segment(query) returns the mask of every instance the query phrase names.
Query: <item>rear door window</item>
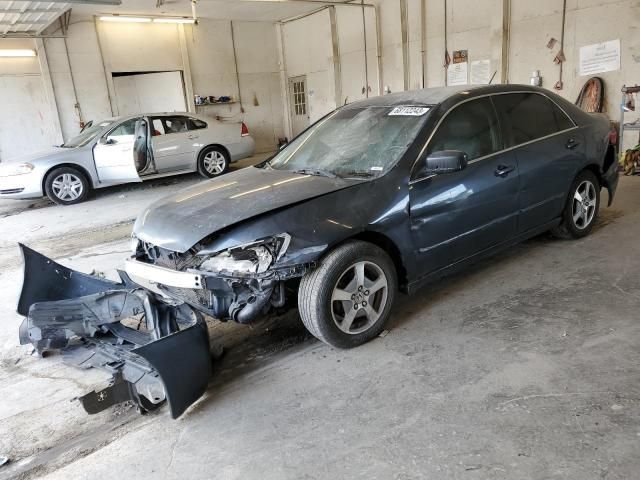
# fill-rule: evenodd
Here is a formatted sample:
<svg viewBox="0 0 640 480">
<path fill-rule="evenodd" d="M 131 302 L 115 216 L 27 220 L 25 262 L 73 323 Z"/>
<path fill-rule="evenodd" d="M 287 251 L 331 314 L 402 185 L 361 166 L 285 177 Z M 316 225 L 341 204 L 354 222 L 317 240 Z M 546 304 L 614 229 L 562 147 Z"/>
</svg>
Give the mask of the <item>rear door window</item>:
<svg viewBox="0 0 640 480">
<path fill-rule="evenodd" d="M 187 125 L 189 130 L 196 130 L 203 129 L 207 128 L 207 123 L 199 119 L 194 118 L 192 117 L 188 117 L 188 121 Z"/>
<path fill-rule="evenodd" d="M 542 138 L 573 127 L 573 123 L 565 113 L 547 97 L 536 93 L 514 93 L 508 94 L 494 95 L 492 98 L 498 110 L 504 116 L 505 130 L 505 141 L 508 147 L 515 146 Z"/>
<path fill-rule="evenodd" d="M 152 136 L 164 135 L 187 132 L 189 119 L 184 116 L 165 116 L 163 117 L 158 117 L 152 118 Z"/>
</svg>

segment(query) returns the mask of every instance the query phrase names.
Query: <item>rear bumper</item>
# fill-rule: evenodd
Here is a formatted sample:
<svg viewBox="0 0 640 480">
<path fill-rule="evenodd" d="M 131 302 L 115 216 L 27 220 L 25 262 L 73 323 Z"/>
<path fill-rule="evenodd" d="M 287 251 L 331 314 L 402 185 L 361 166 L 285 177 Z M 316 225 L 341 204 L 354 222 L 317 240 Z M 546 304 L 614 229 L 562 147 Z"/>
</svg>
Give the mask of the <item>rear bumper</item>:
<svg viewBox="0 0 640 480">
<path fill-rule="evenodd" d="M 609 196 L 608 207 L 612 204 L 617 188 L 619 180 L 619 167 L 618 162 L 614 160 L 608 167 L 608 169 L 603 173 L 602 177 L 604 185 L 603 186 L 607 188 Z"/>
<path fill-rule="evenodd" d="M 231 163 L 238 161 L 238 160 L 252 156 L 255 154 L 255 142 L 253 138 L 249 135 L 242 137 L 240 141 L 229 146 L 229 148 L 231 159 L 230 158 Z"/>
<path fill-rule="evenodd" d="M 166 400 L 170 407 L 172 417 L 177 418 L 205 392 L 211 373 L 211 360 L 207 327 L 199 312 L 183 303 L 171 302 L 131 281 L 127 275 L 120 272 L 122 283 L 117 283 L 71 270 L 26 247 L 21 244 L 24 260 L 24 280 L 17 311 L 25 317 L 20 329 L 20 343 L 31 343 L 40 354 L 52 350 L 60 350 L 68 363 L 83 368 L 98 368 L 112 374 L 112 382 L 107 388 L 84 395 L 80 400 L 88 413 L 96 413 L 112 405 L 126 401 L 134 402 L 142 411 L 156 409 Z"/>
</svg>

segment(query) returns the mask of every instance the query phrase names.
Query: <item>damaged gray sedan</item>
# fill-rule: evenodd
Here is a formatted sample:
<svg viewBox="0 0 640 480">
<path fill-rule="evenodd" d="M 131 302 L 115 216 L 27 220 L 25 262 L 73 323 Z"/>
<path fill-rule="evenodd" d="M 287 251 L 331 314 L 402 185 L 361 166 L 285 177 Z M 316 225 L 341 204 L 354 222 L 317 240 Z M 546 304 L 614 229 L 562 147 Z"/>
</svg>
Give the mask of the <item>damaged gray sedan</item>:
<svg viewBox="0 0 640 480">
<path fill-rule="evenodd" d="M 339 349 L 358 346 L 380 334 L 389 318 L 397 290 L 410 293 L 429 282 L 516 243 L 549 230 L 563 238 L 580 238 L 590 233 L 599 213 L 601 189 L 606 189 L 611 203 L 619 177 L 606 117 L 587 114 L 551 92 L 526 86 L 505 85 L 468 88 L 440 88 L 389 95 L 351 104 L 327 115 L 266 162 L 189 188 L 154 203 L 137 218 L 131 241 L 131 256 L 118 284 L 69 270 L 25 247 L 25 281 L 18 311 L 27 317 L 21 329 L 21 341 L 31 343 L 40 351 L 61 350 L 75 366 L 104 368 L 113 374 L 112 386 L 81 398 L 86 409 L 93 413 L 121 401 L 133 401 L 143 410 L 154 409 L 166 399 L 175 418 L 204 393 L 211 371 L 209 340 L 203 315 L 248 325 L 272 311 L 297 306 L 303 323 L 315 337 Z"/>
</svg>

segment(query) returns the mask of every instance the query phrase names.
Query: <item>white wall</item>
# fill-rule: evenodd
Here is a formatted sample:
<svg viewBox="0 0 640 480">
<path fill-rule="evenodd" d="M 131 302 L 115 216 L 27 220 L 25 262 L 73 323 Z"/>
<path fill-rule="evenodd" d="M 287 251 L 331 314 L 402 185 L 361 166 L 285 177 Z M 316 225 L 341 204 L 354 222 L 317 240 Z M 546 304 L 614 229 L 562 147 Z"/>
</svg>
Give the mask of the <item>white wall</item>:
<svg viewBox="0 0 640 480">
<path fill-rule="evenodd" d="M 40 61 L 45 59 L 39 57 L 5 58 L 0 57 L 0 102 L 2 114 L 0 118 L 0 162 L 49 148 L 60 141 L 57 129 L 58 121 L 50 107 L 51 99 L 45 83 L 48 79 L 41 74 Z M 0 49 L 28 49 L 37 50 L 36 41 L 28 39 L 0 39 Z"/>
<path fill-rule="evenodd" d="M 102 119 L 120 113 L 111 72 L 134 72 L 191 71 L 191 86 L 185 84 L 187 92 L 204 95 L 243 97 L 244 114 L 239 104 L 192 107 L 199 113 L 236 122 L 244 120 L 249 127 L 258 151 L 270 151 L 275 149 L 278 138 L 284 136 L 283 117 L 275 25 L 271 23 L 247 22 L 234 22 L 234 30 L 241 92 L 238 92 L 233 53 L 230 22 L 201 19 L 198 26 L 185 25 L 185 51 L 181 48 L 179 26 L 172 24 L 143 24 L 95 22 L 92 17 L 73 19 L 66 40 L 69 53 L 68 60 L 63 39 L 47 39 L 46 44 L 56 99 L 59 106 L 62 129 L 65 139 L 75 135 L 80 129 L 79 117 L 75 107 L 76 101 L 71 80 L 72 71 L 79 103 L 85 121 Z"/>
<path fill-rule="evenodd" d="M 285 64 L 286 74 L 288 78 L 302 75 L 306 75 L 307 81 L 308 103 L 308 111 L 311 124 L 315 121 L 336 108 L 333 56 L 333 49 L 329 9 L 325 9 L 317 13 L 292 22 L 286 23 L 283 28 L 283 39 L 285 55 Z"/>
</svg>

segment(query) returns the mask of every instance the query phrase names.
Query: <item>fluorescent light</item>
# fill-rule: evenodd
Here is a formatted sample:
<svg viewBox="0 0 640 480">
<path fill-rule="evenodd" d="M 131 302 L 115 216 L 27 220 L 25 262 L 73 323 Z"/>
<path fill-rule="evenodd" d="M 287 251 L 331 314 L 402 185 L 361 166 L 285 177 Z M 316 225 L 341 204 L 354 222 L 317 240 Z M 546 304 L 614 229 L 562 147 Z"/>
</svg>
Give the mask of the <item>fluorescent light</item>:
<svg viewBox="0 0 640 480">
<path fill-rule="evenodd" d="M 122 16 L 102 16 L 98 18 L 102 21 L 113 22 L 119 22 L 140 23 L 149 23 L 153 20 L 148 17 L 144 17 Z"/>
<path fill-rule="evenodd" d="M 157 18 L 153 18 L 153 22 L 156 23 L 166 23 L 187 24 L 194 24 L 196 19 L 183 17 L 181 18 L 159 17 Z"/>
<path fill-rule="evenodd" d="M 0 57 L 32 57 L 36 56 L 35 50 L 29 49 L 0 49 Z"/>
</svg>

